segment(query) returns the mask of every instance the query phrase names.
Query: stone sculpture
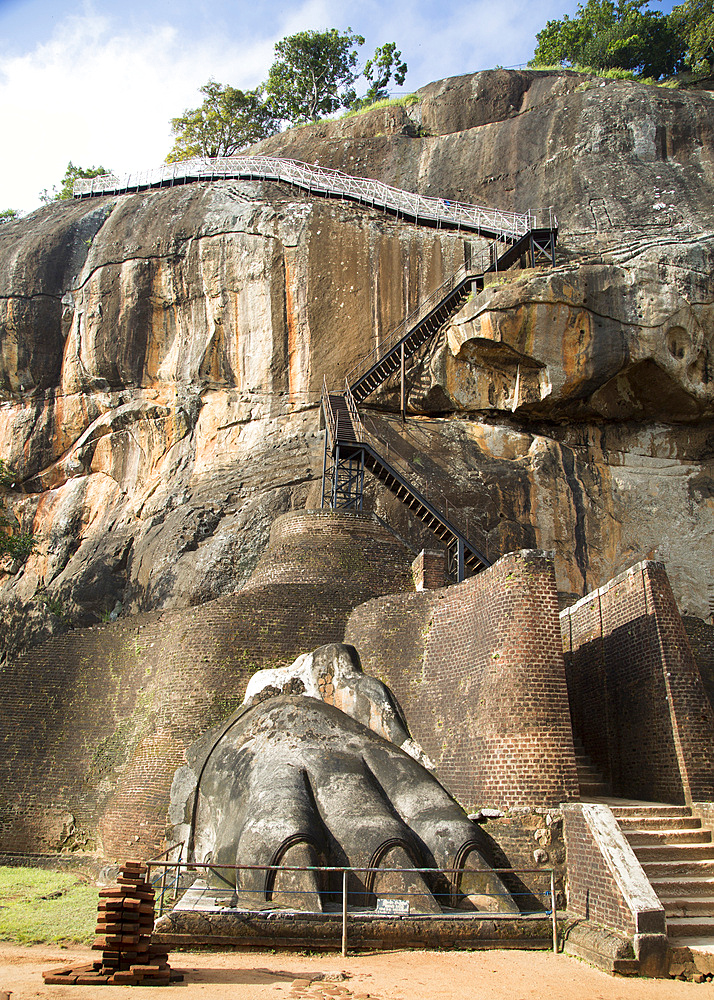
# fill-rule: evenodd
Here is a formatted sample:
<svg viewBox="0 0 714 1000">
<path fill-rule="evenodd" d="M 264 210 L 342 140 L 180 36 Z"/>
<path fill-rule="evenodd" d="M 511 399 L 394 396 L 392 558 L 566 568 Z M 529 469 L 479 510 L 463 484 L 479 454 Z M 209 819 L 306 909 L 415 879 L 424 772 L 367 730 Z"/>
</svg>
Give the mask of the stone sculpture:
<svg viewBox="0 0 714 1000">
<path fill-rule="evenodd" d="M 286 907 L 319 912 L 340 899 L 341 875 L 308 870 L 294 872 L 259 870 L 231 872 L 218 865 L 322 867 L 337 866 L 375 870 L 349 874 L 349 904 L 371 907 L 382 893 L 409 898 L 412 911 L 437 913 L 449 908 L 518 912 L 512 897 L 484 858 L 485 843 L 478 828 L 420 761 L 426 758 L 412 739 L 396 700 L 383 683 L 362 673 L 357 652 L 351 645 L 331 644 L 299 658 L 291 667 L 260 672 L 251 679 L 243 706 L 216 732 L 208 734 L 188 752 L 189 764 L 178 770 L 173 784 L 170 816 L 175 840 L 188 839 L 191 860 L 217 865 L 210 873 L 214 884 L 236 886 L 234 905 L 240 908 Z M 425 874 L 388 869 L 432 868 Z"/>
</svg>

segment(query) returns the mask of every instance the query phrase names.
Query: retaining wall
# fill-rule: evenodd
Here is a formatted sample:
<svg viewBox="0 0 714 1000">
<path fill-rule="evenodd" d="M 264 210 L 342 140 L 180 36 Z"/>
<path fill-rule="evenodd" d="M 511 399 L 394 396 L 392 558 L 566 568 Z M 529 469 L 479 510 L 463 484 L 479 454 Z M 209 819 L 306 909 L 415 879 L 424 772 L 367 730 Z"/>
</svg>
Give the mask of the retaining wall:
<svg viewBox="0 0 714 1000">
<path fill-rule="evenodd" d="M 714 799 L 714 717 L 662 563 L 642 561 L 560 614 L 571 710 L 575 730 L 595 764 L 611 784 L 616 795 L 647 800 L 680 803 Z"/>
<path fill-rule="evenodd" d="M 463 583 L 440 590 L 383 597 L 363 604 L 350 615 L 345 639 L 359 649 L 365 671 L 377 675 L 391 687 L 403 707 L 413 735 L 435 763 L 439 778 L 466 808 L 553 805 L 579 797 L 558 618 L 557 594 L 552 558 L 539 551 L 519 551 L 503 556 L 495 565 Z"/>
</svg>

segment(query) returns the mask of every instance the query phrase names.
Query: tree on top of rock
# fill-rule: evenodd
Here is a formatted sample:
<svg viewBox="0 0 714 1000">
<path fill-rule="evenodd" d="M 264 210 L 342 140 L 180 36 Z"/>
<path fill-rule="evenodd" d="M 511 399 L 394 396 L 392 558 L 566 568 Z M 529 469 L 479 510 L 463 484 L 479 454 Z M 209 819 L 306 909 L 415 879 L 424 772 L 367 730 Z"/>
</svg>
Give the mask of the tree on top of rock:
<svg viewBox="0 0 714 1000">
<path fill-rule="evenodd" d="M 59 188 L 55 185 L 50 193 L 46 188 L 39 195 L 41 201 L 47 204 L 61 200 L 72 200 L 74 181 L 78 179 L 89 179 L 109 173 L 107 169 L 101 166 L 85 168 L 75 166 L 70 160 Z"/>
<path fill-rule="evenodd" d="M 352 32 L 350 27 L 344 34 L 333 28 L 326 31 L 303 31 L 283 39 L 275 45 L 276 60 L 270 68 L 266 90 L 276 118 L 291 124 L 315 121 L 355 102 L 356 94 L 353 85 L 360 74 L 357 70 L 357 47 L 364 44 L 364 38 Z"/>
<path fill-rule="evenodd" d="M 393 76 L 396 84 L 402 86 L 407 72 L 407 64 L 401 60 L 401 51 L 396 49 L 396 43 L 390 42 L 377 47 L 373 57 L 366 63 L 362 74 L 369 83 L 369 87 L 364 97 L 356 101 L 354 106 L 362 108 L 389 97 L 387 87 Z"/>
<path fill-rule="evenodd" d="M 670 17 L 678 26 L 687 47 L 687 61 L 694 70 L 701 69 L 705 72 L 710 72 L 714 67 L 714 0 L 688 0 L 684 4 L 674 7 Z"/>
<path fill-rule="evenodd" d="M 646 77 L 658 78 L 671 74 L 682 67 L 686 47 L 675 19 L 647 9 L 649 0 L 588 0 L 585 5 L 578 4 L 576 16 L 547 22 L 546 27 L 536 35 L 537 46 L 530 66 L 557 64 L 602 69 L 619 69 L 637 72 Z"/>
<path fill-rule="evenodd" d="M 205 96 L 201 106 L 171 120 L 172 132 L 175 138 L 174 145 L 166 160 L 172 162 L 197 156 L 216 157 L 232 155 L 254 142 L 271 134 L 276 130 L 270 105 L 264 101 L 261 87 L 245 91 L 210 80 L 199 91 Z"/>
</svg>

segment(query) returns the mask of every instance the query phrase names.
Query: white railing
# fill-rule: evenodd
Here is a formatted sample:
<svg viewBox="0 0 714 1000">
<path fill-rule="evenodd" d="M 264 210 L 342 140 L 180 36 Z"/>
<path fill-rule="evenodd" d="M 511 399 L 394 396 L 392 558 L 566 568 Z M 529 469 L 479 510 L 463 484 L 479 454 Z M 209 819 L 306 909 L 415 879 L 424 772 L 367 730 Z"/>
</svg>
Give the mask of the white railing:
<svg viewBox="0 0 714 1000">
<path fill-rule="evenodd" d="M 122 177 L 110 174 L 75 181 L 73 191 L 75 197 L 133 192 L 144 189 L 194 181 L 230 178 L 281 181 L 317 194 L 342 197 L 421 221 L 472 231 L 489 237 L 514 240 L 537 227 L 555 229 L 557 222 L 550 209 L 543 214 L 530 211 L 522 214 L 420 195 L 394 187 L 374 179 L 353 176 L 339 171 L 284 158 L 259 156 L 231 156 L 214 158 L 200 157 L 168 164 Z"/>
</svg>

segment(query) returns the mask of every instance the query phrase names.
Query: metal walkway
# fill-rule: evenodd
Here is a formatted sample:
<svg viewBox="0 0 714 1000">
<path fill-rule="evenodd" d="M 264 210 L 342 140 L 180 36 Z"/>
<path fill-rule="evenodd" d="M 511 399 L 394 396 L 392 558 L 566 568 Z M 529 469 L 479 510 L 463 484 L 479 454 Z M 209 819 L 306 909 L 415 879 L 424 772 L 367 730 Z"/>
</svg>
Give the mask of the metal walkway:
<svg viewBox="0 0 714 1000">
<path fill-rule="evenodd" d="M 323 386 L 322 405 L 327 429 L 324 454 L 322 506 L 358 511 L 362 510 L 365 469 L 382 483 L 423 522 L 445 544 L 447 551 L 447 570 L 450 576 L 458 582 L 464 581 L 467 571 L 475 573 L 489 566 L 490 562 L 447 517 L 372 447 L 349 388 L 342 394 L 330 394 L 324 381 Z"/>
<path fill-rule="evenodd" d="M 540 226 L 549 230 L 557 228 L 557 222 L 550 209 L 540 217 L 531 211 L 521 214 L 420 195 L 396 188 L 374 179 L 353 176 L 338 171 L 285 158 L 258 156 L 233 156 L 217 158 L 196 158 L 169 164 L 121 177 L 111 174 L 75 181 L 73 191 L 75 199 L 113 194 L 134 193 L 154 188 L 169 187 L 195 182 L 228 179 L 261 180 L 284 182 L 313 194 L 353 201 L 382 210 L 417 223 L 472 232 L 484 237 L 512 243 Z"/>
</svg>

